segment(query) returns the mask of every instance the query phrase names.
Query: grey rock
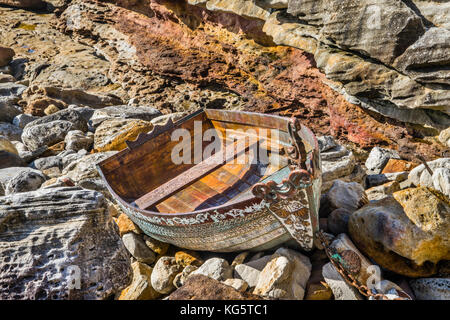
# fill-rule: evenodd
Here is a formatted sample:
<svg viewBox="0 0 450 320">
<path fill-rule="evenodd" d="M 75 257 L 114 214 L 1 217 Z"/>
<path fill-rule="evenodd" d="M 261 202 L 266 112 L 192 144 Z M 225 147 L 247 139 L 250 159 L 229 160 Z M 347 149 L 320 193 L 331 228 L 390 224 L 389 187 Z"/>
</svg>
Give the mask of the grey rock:
<svg viewBox="0 0 450 320">
<path fill-rule="evenodd" d="M 254 268 L 245 264 L 239 264 L 235 266 L 234 271 L 233 277 L 237 279 L 241 279 L 245 281 L 248 285 L 250 288 L 254 288 L 257 285 L 258 281 L 261 271 Z"/>
<path fill-rule="evenodd" d="M 368 173 L 379 174 L 390 159 L 400 159 L 398 152 L 394 150 L 381 148 L 379 147 L 374 147 L 371 151 L 365 163 L 366 168 L 368 169 Z"/>
<path fill-rule="evenodd" d="M 422 278 L 418 279 L 414 279 L 409 282 L 412 289 L 415 295 L 418 300 L 450 300 L 450 278 Z"/>
<path fill-rule="evenodd" d="M 433 181 L 432 177 L 429 173 L 425 168 L 426 167 L 422 164 L 410 171 L 408 178 L 414 185 L 419 186 L 419 185 L 429 187 L 433 187 Z M 441 158 L 433 161 L 429 161 L 427 164 L 433 172 L 439 168 L 450 169 L 450 158 Z"/>
<path fill-rule="evenodd" d="M 329 262 L 323 266 L 322 274 L 326 282 L 331 289 L 333 293 L 335 300 L 363 300 L 363 299 L 357 290 L 353 287 L 349 285 L 344 281 L 342 277 L 336 270 L 333 265 Z"/>
<path fill-rule="evenodd" d="M 448 168 L 437 168 L 433 173 L 432 178 L 433 184 L 433 188 L 441 192 L 449 197 L 450 197 L 450 169 Z"/>
<path fill-rule="evenodd" d="M 22 140 L 27 147 L 31 150 L 35 150 L 43 146 L 50 146 L 59 142 L 63 141 L 66 135 L 69 131 L 73 130 L 73 125 L 71 122 L 63 120 L 52 121 L 52 122 L 34 125 L 30 126 L 31 127 L 26 126 L 23 132 L 22 136 Z"/>
<path fill-rule="evenodd" d="M 348 222 L 352 212 L 344 208 L 340 208 L 332 211 L 328 217 L 327 223 L 328 227 L 328 229 L 332 234 L 337 235 L 341 234 L 342 233 L 348 233 Z"/>
<path fill-rule="evenodd" d="M 327 151 L 328 152 L 321 153 L 322 161 L 322 175 L 323 183 L 326 184 L 326 183 L 342 177 L 350 175 L 353 171 L 355 167 L 355 158 L 352 152 L 347 150 L 344 146 L 338 146 Z M 332 156 L 328 156 L 329 153 Z"/>
<path fill-rule="evenodd" d="M 367 188 L 369 188 L 384 184 L 391 181 L 395 181 L 400 182 L 404 181 L 409 178 L 408 177 L 409 172 L 406 171 L 402 172 L 391 173 L 379 174 L 371 174 L 366 176 L 366 184 Z"/>
<path fill-rule="evenodd" d="M 39 118 L 39 117 L 34 116 L 26 114 L 18 114 L 12 119 L 12 123 L 16 126 L 17 126 L 23 129 L 27 124 Z"/>
<path fill-rule="evenodd" d="M 41 158 L 35 160 L 30 166 L 41 171 L 47 169 L 54 167 L 62 168 L 62 158 L 59 156 L 51 156 L 47 157 Z"/>
<path fill-rule="evenodd" d="M 267 264 L 261 272 L 257 283 L 253 293 L 259 295 L 279 299 L 287 299 L 302 300 L 304 296 L 307 281 L 311 273 L 311 264 L 308 258 L 300 253 L 290 249 L 284 248 L 279 248 L 272 256 L 271 260 Z"/>
<path fill-rule="evenodd" d="M 103 121 L 108 120 L 115 118 L 122 119 L 138 119 L 142 120 L 149 121 L 163 114 L 160 111 L 152 107 L 148 106 L 141 106 L 137 107 L 125 105 L 121 105 L 119 106 L 111 106 L 96 110 L 95 111 L 90 119 L 89 124 L 95 128 L 99 126 Z"/>
<path fill-rule="evenodd" d="M 66 147 L 65 145 L 66 150 L 71 150 L 78 151 L 82 149 L 89 150 L 93 144 L 94 140 L 93 135 L 85 134 L 80 130 L 73 130 L 68 132 L 64 140 L 66 145 Z"/>
<path fill-rule="evenodd" d="M 27 167 L 23 166 L 25 167 L 9 167 L 0 169 L 0 196 L 4 196 L 5 192 L 8 182 L 16 176 L 23 172 L 33 172 L 37 174 L 41 174 L 40 171 Z"/>
<path fill-rule="evenodd" d="M 181 272 L 181 267 L 177 264 L 174 257 L 162 256 L 156 263 L 153 269 L 151 276 L 151 284 L 154 289 L 158 292 L 163 294 L 167 294 L 171 292 L 175 289 L 173 282 L 177 274 Z"/>
<path fill-rule="evenodd" d="M 440 142 L 450 148 L 450 127 L 446 129 L 441 131 L 438 138 Z"/>
<path fill-rule="evenodd" d="M 22 130 L 21 128 L 9 123 L 4 122 L 0 122 L 0 136 L 4 136 L 6 138 L 11 141 L 21 141 Z"/>
<path fill-rule="evenodd" d="M 382 185 L 376 186 L 366 190 L 365 193 L 366 191 L 367 196 L 370 201 L 379 200 L 383 199 L 391 195 L 395 192 L 400 190 L 401 189 L 400 184 L 396 181 L 392 181 Z"/>
<path fill-rule="evenodd" d="M 228 279 L 222 282 L 224 284 L 232 287 L 238 291 L 243 292 L 247 290 L 248 286 L 248 285 L 244 280 L 240 279 Z"/>
<path fill-rule="evenodd" d="M 15 193 L 27 192 L 32 191 L 39 189 L 42 184 L 46 179 L 44 175 L 41 172 L 33 170 L 34 171 L 21 171 L 10 180 L 7 182 L 5 190 L 5 195 L 9 195 Z"/>
<path fill-rule="evenodd" d="M 18 98 L 13 96 L 14 97 L 6 97 L 0 96 L 0 121 L 3 122 L 12 122 L 14 118 L 18 115 L 22 113 L 22 111 L 20 107 L 15 104 L 18 102 Z"/>
<path fill-rule="evenodd" d="M 19 152 L 19 156 L 27 163 L 29 163 L 38 158 L 46 151 L 48 150 L 48 146 L 44 145 L 35 150 L 29 151 L 28 150 L 26 151 Z"/>
<path fill-rule="evenodd" d="M 408 47 L 401 56 L 396 59 L 394 66 L 418 82 L 443 84 L 450 85 L 450 71 L 445 68 L 422 68 L 427 65 L 432 66 L 444 65 L 448 63 L 450 56 L 450 31 L 442 28 L 432 27 L 426 31 L 424 35 L 418 39 L 415 43 Z"/>
<path fill-rule="evenodd" d="M 0 300 L 38 299 L 106 299 L 118 293 L 127 286 L 131 279 L 131 269 L 128 255 L 118 235 L 117 228 L 108 212 L 104 198 L 100 193 L 83 189 L 67 188 L 43 189 L 31 192 L 15 194 L 0 198 L 0 263 L 2 267 L 0 274 Z"/>
<path fill-rule="evenodd" d="M 154 262 L 156 258 L 154 252 L 147 247 L 143 239 L 138 235 L 132 232 L 123 235 L 122 240 L 125 246 L 132 256 L 137 259 L 137 261 L 145 263 L 150 264 Z"/>
<path fill-rule="evenodd" d="M 0 96 L 21 96 L 22 94 L 27 88 L 26 86 L 20 84 L 12 83 L 8 82 L 10 83 L 0 83 Z"/>
<path fill-rule="evenodd" d="M 329 150 L 338 146 L 332 136 L 320 136 L 316 138 L 318 139 L 319 149 L 321 153 Z"/>
<path fill-rule="evenodd" d="M 352 212 L 358 209 L 368 202 L 367 195 L 366 195 L 363 187 L 359 183 L 353 182 L 344 182 L 340 180 L 335 180 L 332 186 L 325 195 L 327 204 L 330 211 L 335 209 L 342 208 L 346 209 Z"/>
<path fill-rule="evenodd" d="M 191 275 L 199 274 L 207 276 L 216 280 L 221 281 L 231 278 L 233 273 L 232 268 L 226 260 L 221 258 L 212 258 L 207 260 L 201 265 L 199 269 L 191 273 Z"/>
<path fill-rule="evenodd" d="M 92 154 L 87 154 L 77 160 L 73 161 L 64 168 L 63 173 L 65 175 L 71 179 L 75 182 L 77 182 L 88 179 L 95 179 L 99 178 L 99 174 L 96 167 L 96 164 L 113 155 L 117 153 L 117 151 L 109 151 L 107 152 L 103 152 Z M 64 159 L 63 164 L 64 166 Z"/>
</svg>

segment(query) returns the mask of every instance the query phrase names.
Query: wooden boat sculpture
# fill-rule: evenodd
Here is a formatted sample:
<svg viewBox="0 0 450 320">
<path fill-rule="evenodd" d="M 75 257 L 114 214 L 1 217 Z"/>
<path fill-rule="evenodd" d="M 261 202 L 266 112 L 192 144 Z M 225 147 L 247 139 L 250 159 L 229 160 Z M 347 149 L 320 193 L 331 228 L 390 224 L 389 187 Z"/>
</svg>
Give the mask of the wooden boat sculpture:
<svg viewBox="0 0 450 320">
<path fill-rule="evenodd" d="M 246 250 L 264 250 L 288 240 L 292 237 L 306 250 L 312 249 L 318 230 L 318 212 L 321 184 L 321 167 L 318 143 L 313 133 L 297 120 L 272 115 L 235 111 L 211 110 L 206 109 L 162 126 L 156 126 L 151 133 L 141 135 L 134 141 L 127 141 L 127 148 L 98 164 L 98 169 L 112 194 L 127 215 L 149 236 L 187 249 L 222 252 Z"/>
</svg>

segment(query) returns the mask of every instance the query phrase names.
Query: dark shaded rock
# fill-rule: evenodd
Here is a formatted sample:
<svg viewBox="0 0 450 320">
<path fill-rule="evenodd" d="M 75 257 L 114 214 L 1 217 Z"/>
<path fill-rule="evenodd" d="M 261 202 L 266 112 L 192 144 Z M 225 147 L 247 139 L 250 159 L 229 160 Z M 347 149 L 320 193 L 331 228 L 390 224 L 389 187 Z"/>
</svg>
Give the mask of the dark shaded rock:
<svg viewBox="0 0 450 320">
<path fill-rule="evenodd" d="M 237 290 L 216 280 L 203 275 L 191 275 L 182 287 L 173 292 L 168 298 L 168 300 L 263 300 L 260 297 L 246 292 L 240 292 Z"/>
<path fill-rule="evenodd" d="M 340 209 L 333 210 L 329 216 L 328 217 L 328 224 L 327 224 L 329 232 L 330 232 L 335 235 L 337 235 L 343 233 L 348 233 L 348 222 L 352 212 L 344 208 L 338 208 Z"/>
</svg>

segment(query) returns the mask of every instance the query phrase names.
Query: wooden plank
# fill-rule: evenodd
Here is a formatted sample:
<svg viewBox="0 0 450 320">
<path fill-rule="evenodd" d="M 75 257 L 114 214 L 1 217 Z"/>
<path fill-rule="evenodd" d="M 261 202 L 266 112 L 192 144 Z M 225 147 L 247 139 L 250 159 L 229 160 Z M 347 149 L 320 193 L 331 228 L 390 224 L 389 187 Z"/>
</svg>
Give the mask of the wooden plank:
<svg viewBox="0 0 450 320">
<path fill-rule="evenodd" d="M 242 124 L 250 124 L 260 127 L 278 129 L 278 130 L 287 131 L 287 127 L 289 119 L 288 118 L 272 115 L 253 113 L 243 112 L 245 111 L 236 112 L 223 110 L 211 109 L 206 109 L 205 112 L 208 118 L 212 120 L 224 121 L 233 123 Z"/>
<path fill-rule="evenodd" d="M 196 165 L 174 178 L 136 200 L 135 201 L 139 208 L 144 209 L 152 206 L 173 194 L 179 190 L 199 179 L 200 179 L 215 169 L 228 161 L 232 160 L 237 155 L 248 150 L 251 146 L 241 146 L 236 143 L 231 146 L 225 147 L 214 155 Z"/>
</svg>

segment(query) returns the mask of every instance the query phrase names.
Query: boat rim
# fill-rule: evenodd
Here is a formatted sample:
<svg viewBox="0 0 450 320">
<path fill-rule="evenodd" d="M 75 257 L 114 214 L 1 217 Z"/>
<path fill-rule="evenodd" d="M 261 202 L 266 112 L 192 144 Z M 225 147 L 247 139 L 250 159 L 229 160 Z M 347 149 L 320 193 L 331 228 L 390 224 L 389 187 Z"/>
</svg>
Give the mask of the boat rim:
<svg viewBox="0 0 450 320">
<path fill-rule="evenodd" d="M 243 208 L 257 204 L 261 205 L 264 200 L 255 196 L 252 194 L 247 198 L 233 202 L 220 205 L 203 209 L 186 212 L 168 213 L 145 210 L 131 204 L 125 200 L 115 192 L 104 175 L 100 165 L 110 158 L 108 158 L 96 164 L 96 167 L 102 179 L 105 183 L 108 190 L 116 201 L 118 201 L 124 206 L 131 210 L 138 212 L 148 217 L 174 218 L 178 217 L 183 218 L 187 218 L 216 211 L 219 212 L 219 210 L 225 212 L 235 209 L 239 207 Z M 275 118 L 281 121 L 286 121 L 286 125 L 290 118 L 281 116 L 261 113 L 235 110 L 220 110 L 221 112 L 232 113 L 243 113 L 253 115 Z M 312 149 L 319 152 L 319 147 L 317 138 L 310 128 L 302 124 L 302 128 L 305 128 L 307 134 L 311 137 L 313 142 Z M 174 126 L 190 119 L 193 115 L 197 115 L 208 110 L 215 110 L 213 109 L 202 109 L 184 117 L 175 122 L 173 127 L 159 133 L 160 134 L 168 130 L 172 130 Z M 113 155 L 114 156 L 129 149 L 128 147 Z M 253 212 L 247 212 L 243 209 L 243 214 L 247 215 Z M 234 122 L 232 121 L 228 121 L 224 120 L 224 122 Z"/>
</svg>

